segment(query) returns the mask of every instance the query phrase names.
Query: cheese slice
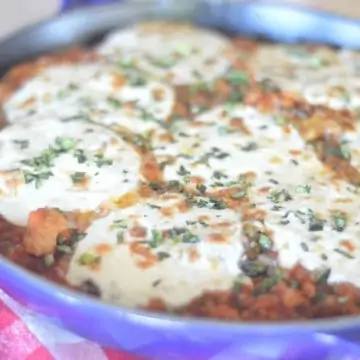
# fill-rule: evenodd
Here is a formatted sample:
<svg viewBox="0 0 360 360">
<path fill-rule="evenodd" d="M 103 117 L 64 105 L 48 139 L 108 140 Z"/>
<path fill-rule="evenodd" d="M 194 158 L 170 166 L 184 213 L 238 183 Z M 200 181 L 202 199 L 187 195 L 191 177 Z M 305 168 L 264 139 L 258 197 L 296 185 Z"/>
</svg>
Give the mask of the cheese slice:
<svg viewBox="0 0 360 360">
<path fill-rule="evenodd" d="M 114 196 L 120 196 L 135 188 L 140 180 L 140 167 L 141 159 L 132 147 L 127 144 L 112 132 L 95 125 L 80 121 L 62 122 L 56 119 L 45 118 L 34 121 L 30 119 L 7 127 L 0 133 L 0 213 L 10 221 L 21 225 L 25 224 L 30 211 L 43 207 L 57 207 L 63 210 L 93 210 L 103 202 Z"/>
<path fill-rule="evenodd" d="M 100 289 L 102 299 L 110 302 L 127 306 L 145 306 L 153 299 L 161 299 L 170 309 L 185 305 L 195 297 L 206 291 L 230 289 L 240 271 L 238 266 L 243 250 L 241 240 L 241 223 L 239 214 L 229 209 L 217 210 L 193 207 L 186 210 L 180 205 L 185 201 L 183 196 L 166 194 L 162 197 L 154 198 L 126 209 L 113 211 L 107 216 L 94 222 L 87 231 L 87 235 L 79 244 L 71 263 L 67 278 L 70 283 L 79 286 L 83 283 L 90 280 Z"/>
<path fill-rule="evenodd" d="M 195 83 L 201 81 L 210 81 L 225 74 L 231 62 L 231 52 L 232 48 L 228 38 L 216 32 L 184 25 L 168 24 L 153 25 L 149 26 L 137 26 L 113 32 L 101 43 L 98 49 L 99 53 L 108 57 L 118 64 L 126 65 L 131 64 L 154 77 L 177 85 Z"/>
</svg>

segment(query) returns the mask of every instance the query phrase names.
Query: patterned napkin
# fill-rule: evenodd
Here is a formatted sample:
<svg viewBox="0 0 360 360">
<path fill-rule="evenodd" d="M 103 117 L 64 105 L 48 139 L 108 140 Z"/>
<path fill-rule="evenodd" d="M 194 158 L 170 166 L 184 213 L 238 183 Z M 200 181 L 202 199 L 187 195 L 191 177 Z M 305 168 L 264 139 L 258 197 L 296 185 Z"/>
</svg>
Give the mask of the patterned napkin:
<svg viewBox="0 0 360 360">
<path fill-rule="evenodd" d="M 0 360 L 141 360 L 140 358 L 123 352 L 105 348 L 66 331 L 50 323 L 48 319 L 25 308 L 12 299 L 0 289 Z M 357 345 L 344 342 L 334 336 L 318 334 L 314 336 L 316 341 L 285 342 L 279 337 L 260 343 L 240 338 L 236 344 L 219 349 L 211 349 L 211 344 L 202 348 L 188 348 L 184 356 L 179 355 L 175 350 L 166 344 L 147 347 L 146 354 L 150 355 L 149 360 L 303 360 L 307 359 L 326 360 L 360 360 L 360 351 Z M 136 349 L 142 353 L 142 349 Z"/>
<path fill-rule="evenodd" d="M 17 303 L 2 291 L 0 289 L 0 360 L 139 360 L 139 358 L 121 352 L 103 348 L 96 344 L 69 333 L 50 324 L 41 315 L 35 314 Z"/>
</svg>

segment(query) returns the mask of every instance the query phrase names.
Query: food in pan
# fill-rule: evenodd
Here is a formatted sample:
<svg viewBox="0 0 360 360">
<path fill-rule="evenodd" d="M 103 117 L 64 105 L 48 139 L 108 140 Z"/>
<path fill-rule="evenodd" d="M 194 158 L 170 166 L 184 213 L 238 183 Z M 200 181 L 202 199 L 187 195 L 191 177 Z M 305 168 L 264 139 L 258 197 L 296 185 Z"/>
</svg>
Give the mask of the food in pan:
<svg viewBox="0 0 360 360">
<path fill-rule="evenodd" d="M 0 251 L 11 260 L 47 278 L 115 304 L 194 316 L 240 321 L 305 319 L 360 313 L 360 162 L 359 143 L 360 57 L 355 52 L 318 46 L 270 44 L 236 38 L 230 39 L 219 33 L 182 24 L 148 23 L 112 33 L 93 50 L 74 50 L 62 55 L 51 55 L 13 68 L 1 81 L 0 92 L 4 125 L 0 133 Z"/>
</svg>

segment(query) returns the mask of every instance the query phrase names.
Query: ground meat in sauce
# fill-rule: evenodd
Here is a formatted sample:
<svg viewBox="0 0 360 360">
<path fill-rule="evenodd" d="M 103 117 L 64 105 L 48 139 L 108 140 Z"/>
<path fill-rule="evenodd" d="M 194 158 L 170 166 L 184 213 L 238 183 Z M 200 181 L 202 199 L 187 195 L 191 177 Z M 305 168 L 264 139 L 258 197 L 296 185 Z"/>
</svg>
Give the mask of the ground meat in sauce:
<svg viewBox="0 0 360 360">
<path fill-rule="evenodd" d="M 278 273 L 269 276 L 266 268 L 252 274 L 253 282 L 250 284 L 241 278 L 237 279 L 232 290 L 205 293 L 186 306 L 176 311 L 184 316 L 207 317 L 234 321 L 283 320 L 318 318 L 360 313 L 360 290 L 351 284 L 339 284 L 329 285 L 327 281 L 328 273 L 312 274 L 299 265 L 289 270 L 279 269 Z M 338 176 L 355 185 L 359 185 L 360 174 L 342 154 L 326 156 L 329 146 L 325 123 L 331 124 L 334 133 L 352 128 L 354 120 L 352 112 L 331 110 L 323 106 L 315 107 L 284 92 L 269 80 L 253 84 L 247 63 L 259 44 L 252 42 L 236 39 L 235 44 L 243 60 L 235 63 L 233 70 L 243 70 L 246 80 L 234 83 L 221 79 L 215 82 L 213 88 L 194 92 L 189 86 L 180 86 L 176 89 L 177 103 L 174 109 L 172 121 L 179 117 L 192 117 L 192 105 L 203 109 L 226 101 L 244 101 L 269 112 L 277 111 L 298 129 L 305 139 L 311 141 L 320 160 L 336 172 Z M 71 258 L 71 254 L 59 252 L 59 235 L 71 228 L 68 218 L 58 210 L 50 209 L 40 209 L 31 214 L 26 229 L 9 223 L 0 217 L 0 253 L 19 265 L 64 285 L 66 272 Z M 54 63 L 82 61 L 94 58 L 93 54 L 83 51 L 73 51 L 62 56 L 48 57 L 31 64 L 21 65 L 13 69 L 4 79 L 0 87 L 0 100 L 4 101 L 16 88 L 42 68 Z M 267 249 L 266 238 L 272 234 L 262 233 L 249 229 L 246 253 L 248 261 L 256 261 L 261 253 L 267 252 L 276 260 L 276 253 Z M 247 215 L 255 213 L 247 199 L 241 200 L 242 194 L 224 191 L 213 197 L 213 205 L 219 208 L 230 205 L 235 208 L 246 204 L 248 210 Z M 164 185 L 158 167 L 155 163 L 156 174 L 147 178 L 158 180 L 153 182 L 149 186 L 141 185 L 149 193 L 172 191 L 185 191 L 176 184 Z M 90 280 L 83 283 L 80 290 L 97 297 L 102 295 L 96 284 Z M 147 308 L 154 311 L 168 311 L 160 299 L 152 299 Z M 303 125 L 302 118 L 311 118 L 315 113 L 325 122 L 311 121 L 312 126 Z M 132 229 L 134 236 L 143 235 L 144 230 L 140 227 Z M 339 145 L 339 138 L 335 136 L 331 142 L 331 147 L 337 149 Z M 261 221 L 263 216 L 254 218 Z M 187 193 L 190 200 L 192 195 Z"/>
</svg>

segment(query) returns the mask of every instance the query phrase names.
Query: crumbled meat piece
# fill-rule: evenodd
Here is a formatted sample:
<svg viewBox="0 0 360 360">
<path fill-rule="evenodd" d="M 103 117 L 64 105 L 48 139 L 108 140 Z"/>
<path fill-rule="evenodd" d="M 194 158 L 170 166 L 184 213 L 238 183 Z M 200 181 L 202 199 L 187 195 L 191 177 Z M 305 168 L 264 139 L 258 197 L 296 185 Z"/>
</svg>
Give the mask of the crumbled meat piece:
<svg viewBox="0 0 360 360">
<path fill-rule="evenodd" d="M 65 215 L 57 209 L 52 209 L 42 208 L 30 213 L 24 238 L 24 247 L 26 252 L 32 255 L 41 256 L 54 253 L 56 246 L 56 241 L 58 234 L 68 229 L 69 227 L 69 223 Z"/>
</svg>

